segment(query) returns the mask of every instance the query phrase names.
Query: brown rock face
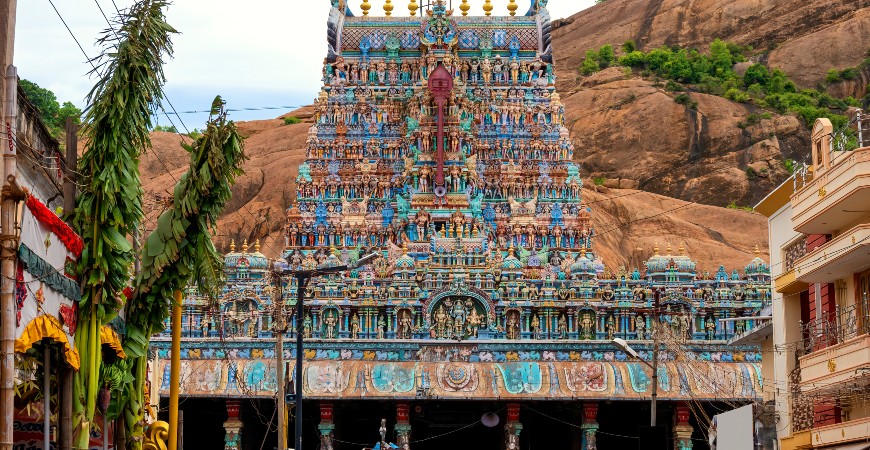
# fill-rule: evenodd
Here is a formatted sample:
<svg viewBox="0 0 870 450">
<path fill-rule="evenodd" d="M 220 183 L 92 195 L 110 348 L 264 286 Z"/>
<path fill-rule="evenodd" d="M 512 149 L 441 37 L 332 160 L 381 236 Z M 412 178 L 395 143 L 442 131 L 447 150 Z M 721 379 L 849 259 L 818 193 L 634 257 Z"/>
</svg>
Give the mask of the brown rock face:
<svg viewBox="0 0 870 450">
<path fill-rule="evenodd" d="M 768 62 L 773 67 L 781 68 L 803 87 L 812 87 L 823 78 L 829 68 L 854 67 L 862 61 L 864 53 L 870 46 L 870 9 L 870 0 L 607 0 L 558 23 L 554 35 L 554 47 L 558 71 L 572 75 L 561 80 L 570 84 L 587 49 L 607 44 L 619 45 L 632 38 L 644 51 L 663 45 L 675 45 L 705 49 L 716 38 L 761 49 L 770 49 Z"/>
<path fill-rule="evenodd" d="M 628 75 L 620 68 L 611 68 L 585 78 L 577 71 L 586 51 L 608 43 L 618 47 L 629 38 L 645 51 L 665 44 L 706 50 L 714 37 L 764 50 L 755 58 L 773 68 L 781 68 L 801 87 L 816 87 L 830 68 L 854 67 L 862 62 L 870 45 L 870 0 L 856 1 L 830 0 L 609 0 L 556 23 L 553 46 L 557 72 L 569 125 L 577 149 L 575 157 L 598 183 L 614 187 L 632 187 L 682 199 L 720 206 L 732 204 L 752 206 L 788 176 L 783 160 L 805 161 L 809 142 L 808 130 L 795 117 L 772 114 L 769 119 L 758 119 L 766 112 L 750 105 L 735 103 L 713 95 L 687 93 L 696 106 L 674 103 L 675 93 L 668 92 L 654 81 Z M 865 68 L 855 79 L 828 86 L 828 92 L 839 97 L 863 97 L 870 74 Z"/>
<path fill-rule="evenodd" d="M 587 78 L 564 99 L 568 124 L 576 147 L 575 156 L 590 177 L 607 186 L 636 188 L 691 201 L 722 206 L 730 204 L 753 205 L 788 176 L 782 159 L 801 159 L 809 144 L 806 130 L 796 117 L 773 115 L 754 124 L 748 121 L 749 115 L 765 113 L 757 108 L 707 94 L 689 93 L 689 99 L 697 105 L 695 109 L 674 101 L 675 95 L 653 81 L 625 75 L 622 68 L 609 68 Z"/>
<path fill-rule="evenodd" d="M 245 174 L 237 179 L 237 184 L 232 188 L 233 196 L 219 221 L 218 232 L 215 242 L 219 250 L 224 250 L 232 239 L 239 243 L 247 239 L 250 243 L 260 238 L 264 253 L 271 256 L 279 255 L 284 246 L 283 232 L 285 208 L 295 196 L 295 180 L 299 165 L 305 157 L 305 149 L 308 129 L 312 123 L 312 108 L 303 108 L 288 114 L 303 120 L 299 124 L 287 125 L 280 119 L 244 122 L 238 123 L 239 131 L 246 137 L 245 151 L 249 159 L 244 166 Z M 152 133 L 153 149 L 144 156 L 140 165 L 144 190 L 146 194 L 146 228 L 151 230 L 163 208 L 162 201 L 171 197 L 172 188 L 179 178 L 187 169 L 188 161 L 186 152 L 180 147 L 181 136 L 169 133 Z M 165 170 L 160 160 L 164 162 L 169 170 Z"/>
</svg>

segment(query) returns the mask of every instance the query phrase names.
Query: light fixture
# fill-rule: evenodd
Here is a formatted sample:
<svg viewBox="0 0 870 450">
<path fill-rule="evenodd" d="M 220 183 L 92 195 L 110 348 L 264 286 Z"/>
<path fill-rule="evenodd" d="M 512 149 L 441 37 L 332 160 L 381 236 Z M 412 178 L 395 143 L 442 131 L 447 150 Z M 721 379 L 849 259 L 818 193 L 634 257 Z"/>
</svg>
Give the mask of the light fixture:
<svg viewBox="0 0 870 450">
<path fill-rule="evenodd" d="M 500 417 L 496 414 L 491 412 L 487 412 L 482 415 L 480 420 L 483 425 L 489 428 L 496 427 L 500 421 Z"/>
</svg>

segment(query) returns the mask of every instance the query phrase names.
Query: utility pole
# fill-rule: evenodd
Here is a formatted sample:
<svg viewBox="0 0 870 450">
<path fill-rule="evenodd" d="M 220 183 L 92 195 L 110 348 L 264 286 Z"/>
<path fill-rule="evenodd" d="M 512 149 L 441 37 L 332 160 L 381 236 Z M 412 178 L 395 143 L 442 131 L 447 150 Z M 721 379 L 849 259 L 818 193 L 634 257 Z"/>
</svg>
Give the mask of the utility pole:
<svg viewBox="0 0 870 450">
<path fill-rule="evenodd" d="M 77 138 L 78 126 L 71 117 L 67 117 L 65 126 L 66 130 L 66 152 L 64 161 L 63 202 L 64 217 L 69 225 L 71 223 L 75 207 L 77 154 Z M 60 409 L 59 436 L 59 446 L 61 450 L 72 450 L 73 430 L 72 424 L 73 394 L 73 371 L 67 364 L 61 364 Z"/>
<path fill-rule="evenodd" d="M 303 348 L 304 326 L 304 294 L 310 280 L 319 276 L 337 273 L 362 267 L 372 262 L 376 258 L 381 256 L 377 253 L 371 253 L 359 259 L 351 264 L 310 270 L 285 270 L 278 272 L 278 276 L 285 275 L 293 276 L 297 281 L 296 320 L 296 347 L 294 390 L 295 404 L 294 408 L 295 422 L 295 429 L 294 450 L 302 450 L 302 425 L 303 419 L 302 412 L 303 390 L 302 382 L 303 376 L 303 366 L 304 352 Z"/>
<path fill-rule="evenodd" d="M 284 316 L 284 311 L 282 281 L 279 272 L 272 272 L 274 294 L 273 297 L 273 306 L 275 311 L 275 315 L 273 325 L 273 331 L 276 336 L 276 343 L 275 352 L 277 360 L 276 374 L 277 376 L 277 395 L 276 402 L 278 422 L 278 450 L 286 450 L 287 440 L 286 441 L 285 415 L 286 403 L 285 394 L 284 351 L 284 335 L 287 330 L 287 326 Z"/>
<path fill-rule="evenodd" d="M 657 288 L 653 293 L 654 297 L 654 305 L 653 320 L 655 325 L 653 329 L 652 358 L 652 379 L 651 402 L 651 427 L 656 427 L 657 423 L 657 401 L 658 379 L 658 361 L 659 339 L 659 334 L 658 329 L 660 325 L 659 314 L 659 302 L 660 292 Z"/>
<path fill-rule="evenodd" d="M 13 62 L 17 1 L 13 0 L 0 0 L 0 59 L 3 78 L 0 94 L 1 109 L 3 116 L 0 144 L 3 156 L 1 181 L 2 189 L 2 203 L 0 211 L 0 233 L 3 237 L 0 243 L 0 273 L 2 277 L 0 284 L 0 450 L 11 450 L 13 445 L 14 394 L 13 389 L 15 373 L 14 362 L 14 347 L 16 318 L 15 293 L 14 289 L 16 245 L 14 235 L 14 219 L 16 208 L 12 193 L 16 172 L 16 158 L 13 142 L 8 140 L 14 137 L 17 112 L 17 74 Z"/>
</svg>

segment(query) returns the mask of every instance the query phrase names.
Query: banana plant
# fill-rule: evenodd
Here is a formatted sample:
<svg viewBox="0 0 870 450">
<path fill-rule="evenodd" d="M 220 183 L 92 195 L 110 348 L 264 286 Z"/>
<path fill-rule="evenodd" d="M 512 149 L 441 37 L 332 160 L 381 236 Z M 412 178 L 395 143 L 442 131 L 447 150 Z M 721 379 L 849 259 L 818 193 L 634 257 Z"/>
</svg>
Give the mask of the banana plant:
<svg viewBox="0 0 870 450">
<path fill-rule="evenodd" d="M 123 289 L 129 284 L 133 252 L 127 237 L 143 218 L 141 185 L 139 177 L 139 157 L 150 145 L 149 131 L 152 127 L 151 117 L 163 95 L 163 58 L 172 54 L 171 35 L 177 32 L 165 21 L 164 10 L 169 2 L 161 0 L 139 0 L 118 17 L 113 25 L 98 41 L 104 48 L 103 53 L 93 61 L 98 81 L 89 93 L 83 131 L 85 150 L 79 162 L 78 171 L 82 177 L 73 223 L 84 242 L 84 249 L 78 263 L 77 270 L 82 289 L 76 345 L 81 357 L 81 367 L 74 377 L 74 412 L 79 424 L 75 444 L 76 449 L 86 449 L 100 387 L 101 352 L 100 329 L 117 315 L 124 302 Z"/>
<path fill-rule="evenodd" d="M 181 144 L 190 155 L 190 167 L 174 187 L 172 205 L 159 216 L 156 229 L 147 237 L 141 256 L 141 270 L 136 279 L 134 292 L 126 312 L 126 332 L 123 345 L 128 358 L 133 358 L 134 382 L 127 384 L 127 402 L 124 412 L 129 450 L 141 450 L 144 427 L 144 395 L 149 338 L 154 332 L 163 331 L 164 321 L 169 317 L 174 292 L 194 282 L 202 294 L 215 301 L 223 282 L 223 261 L 212 241 L 218 218 L 231 196 L 231 187 L 242 172 L 241 165 L 246 158 L 243 151 L 243 140 L 233 122 L 227 120 L 221 97 L 216 97 L 212 105 L 210 118 L 204 131 L 191 145 Z"/>
</svg>

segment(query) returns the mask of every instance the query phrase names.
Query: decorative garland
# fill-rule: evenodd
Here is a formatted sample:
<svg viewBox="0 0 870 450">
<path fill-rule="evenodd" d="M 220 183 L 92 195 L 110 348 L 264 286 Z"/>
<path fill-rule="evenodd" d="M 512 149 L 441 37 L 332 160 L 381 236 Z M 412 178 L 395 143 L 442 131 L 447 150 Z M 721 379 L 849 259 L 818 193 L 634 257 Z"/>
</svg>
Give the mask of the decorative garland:
<svg viewBox="0 0 870 450">
<path fill-rule="evenodd" d="M 82 239 L 64 222 L 55 214 L 51 211 L 33 195 L 27 195 L 26 205 L 36 219 L 48 226 L 55 235 L 57 235 L 66 248 L 78 258 L 81 256 L 83 245 Z"/>
<path fill-rule="evenodd" d="M 19 247 L 18 254 L 20 261 L 29 273 L 65 297 L 75 302 L 81 301 L 81 296 L 79 284 L 65 276 L 61 271 L 53 267 L 46 261 L 22 243 Z"/>
</svg>

